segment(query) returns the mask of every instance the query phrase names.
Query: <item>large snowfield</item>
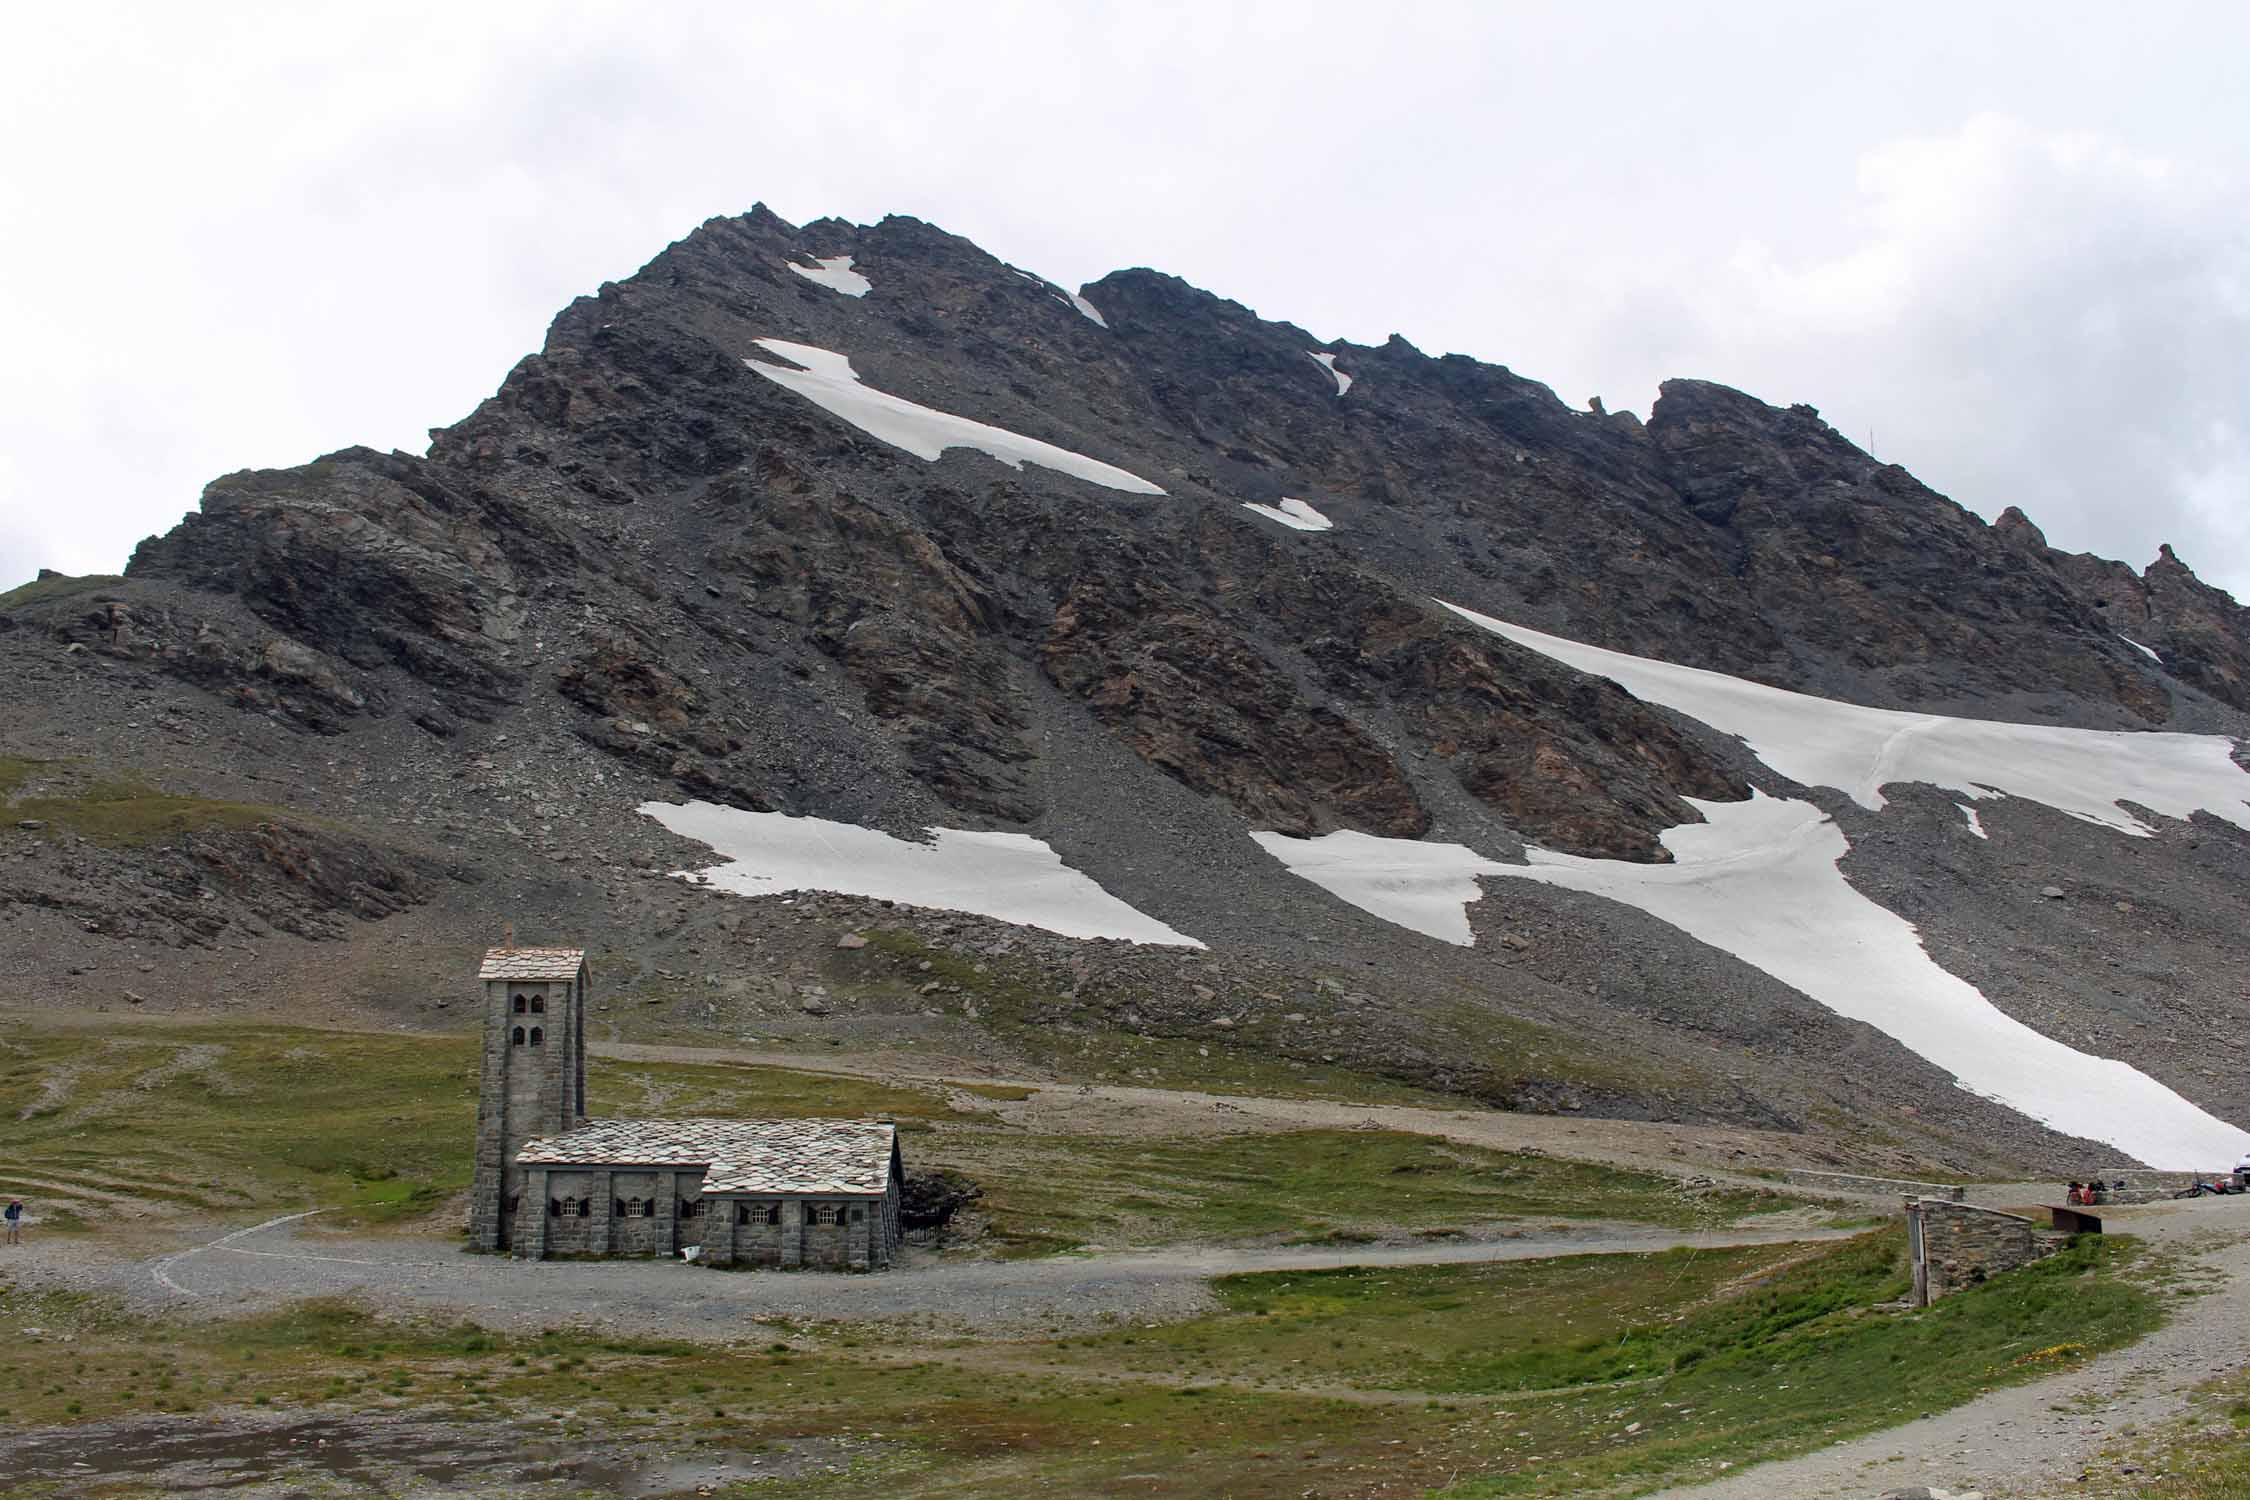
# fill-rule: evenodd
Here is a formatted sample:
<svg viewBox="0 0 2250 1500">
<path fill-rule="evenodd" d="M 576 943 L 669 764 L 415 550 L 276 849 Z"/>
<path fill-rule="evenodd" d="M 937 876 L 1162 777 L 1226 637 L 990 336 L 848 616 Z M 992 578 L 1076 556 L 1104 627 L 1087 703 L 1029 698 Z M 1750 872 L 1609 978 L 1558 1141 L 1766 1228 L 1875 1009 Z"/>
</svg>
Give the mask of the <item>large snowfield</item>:
<svg viewBox="0 0 2250 1500">
<path fill-rule="evenodd" d="M 1867 1023 L 1954 1076 L 1961 1085 L 2064 1132 L 2107 1142 L 2155 1166 L 2210 1170 L 2231 1165 L 2246 1136 L 2126 1063 L 2081 1053 L 2014 1020 L 1928 955 L 1914 926 L 1853 889 L 1836 863 L 1850 848 L 1842 829 L 1810 802 L 1758 794 L 1746 802 L 1692 802 L 1707 821 L 1673 828 L 1662 836 L 1673 863 L 1654 865 L 1528 850 L 1528 865 L 1501 864 L 1463 846 L 1340 833 L 1305 841 L 1262 832 L 1253 837 L 1290 870 L 1384 920 L 1460 945 L 1474 942 L 1465 907 L 1480 897 L 1479 876 L 1532 880 L 1622 901 L 1746 962 L 1847 1017 Z M 2127 836 L 2155 831 L 2119 804 L 2127 801 L 2177 819 L 2202 810 L 2250 829 L 2250 783 L 2221 736 L 2071 730 L 1867 708 L 1584 645 L 1446 605 L 1472 623 L 1742 739 L 1767 766 L 1798 783 L 1837 788 L 1871 811 L 1882 809 L 1884 785 L 1923 781 L 1973 799 L 2018 795 Z M 1990 838 L 1973 808 L 1963 807 L 1971 832 Z"/>
<path fill-rule="evenodd" d="M 2234 764 L 2226 737 L 2153 732 L 2097 731 L 1957 718 L 1865 707 L 1573 642 L 1448 604 L 1446 609 L 1487 630 L 1592 675 L 1610 678 L 1642 701 L 1663 705 L 1740 739 L 1770 768 L 1802 785 L 1834 787 L 1873 811 L 1885 806 L 1881 788 L 1889 783 L 1925 783 L 1975 799 L 2013 794 L 2121 832 L 2144 836 L 2154 831 L 2118 804 L 2129 801 L 2176 819 L 2201 810 L 2250 830 L 2250 777 Z"/>
<path fill-rule="evenodd" d="M 1530 867 L 1503 866 L 1492 872 L 1604 896 L 1638 908 L 1780 980 L 1849 1018 L 1869 1024 L 1956 1078 L 1959 1084 L 2068 1134 L 2106 1141 L 2155 1166 L 2216 1170 L 2231 1166 L 2246 1136 L 2125 1063 L 2081 1053 L 2006 1016 L 1973 986 L 1944 970 L 1925 952 L 1915 926 L 1854 890 L 1836 864 L 1850 847 L 1838 826 L 1811 803 L 1758 795 L 1746 802 L 1692 802 L 1708 821 L 1675 827 L 1662 835 L 1675 863 L 1653 865 L 1529 850 Z"/>
<path fill-rule="evenodd" d="M 826 891 L 980 915 L 1078 938 L 1104 938 L 1197 948 L 1206 946 L 1110 895 L 1084 873 L 1070 868 L 1042 840 L 1019 834 L 929 828 L 933 842 L 917 843 L 858 826 L 817 818 L 753 812 L 702 802 L 679 804 L 648 802 L 637 809 L 675 833 L 705 843 L 725 858 L 725 863 L 682 876 L 744 895 L 773 895 L 796 891 Z"/>
<path fill-rule="evenodd" d="M 1145 495 L 1164 495 L 1164 489 L 1124 470 L 1043 441 L 914 403 L 862 385 L 847 356 L 813 346 L 763 337 L 756 341 L 762 348 L 803 368 L 790 369 L 748 359 L 743 362 L 758 374 L 798 394 L 878 440 L 934 463 L 948 447 L 967 447 L 984 453 L 1014 469 L 1030 463 L 1116 490 Z"/>
</svg>

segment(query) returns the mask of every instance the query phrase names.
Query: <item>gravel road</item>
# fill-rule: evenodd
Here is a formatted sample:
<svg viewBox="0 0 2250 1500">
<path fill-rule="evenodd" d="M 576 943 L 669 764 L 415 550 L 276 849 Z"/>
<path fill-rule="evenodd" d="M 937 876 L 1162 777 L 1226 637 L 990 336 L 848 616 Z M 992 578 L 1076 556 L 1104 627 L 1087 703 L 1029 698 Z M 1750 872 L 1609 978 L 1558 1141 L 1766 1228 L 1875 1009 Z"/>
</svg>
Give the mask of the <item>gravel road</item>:
<svg viewBox="0 0 2250 1500">
<path fill-rule="evenodd" d="M 1628 1225 L 1593 1224 L 1535 1230 L 1500 1239 L 1330 1248 L 1198 1248 L 1009 1261 L 957 1261 L 911 1251 L 900 1269 L 876 1274 L 721 1272 L 673 1261 L 514 1261 L 440 1248 L 431 1241 L 318 1233 L 312 1216 L 294 1216 L 180 1245 L 159 1255 L 94 1261 L 81 1246 L 49 1239 L 9 1264 L 25 1281 L 110 1292 L 191 1316 L 240 1314 L 307 1297 L 357 1296 L 385 1309 L 451 1312 L 494 1327 L 605 1326 L 670 1337 L 728 1341 L 755 1319 L 901 1321 L 1008 1336 L 1097 1322 L 1106 1314 L 1141 1319 L 1184 1317 L 1213 1308 L 1206 1284 L 1214 1276 L 1250 1271 L 1323 1269 L 1349 1265 L 1430 1265 L 1812 1241 L 1838 1237 L 1840 1232 L 1795 1226 L 1683 1233 Z"/>
</svg>

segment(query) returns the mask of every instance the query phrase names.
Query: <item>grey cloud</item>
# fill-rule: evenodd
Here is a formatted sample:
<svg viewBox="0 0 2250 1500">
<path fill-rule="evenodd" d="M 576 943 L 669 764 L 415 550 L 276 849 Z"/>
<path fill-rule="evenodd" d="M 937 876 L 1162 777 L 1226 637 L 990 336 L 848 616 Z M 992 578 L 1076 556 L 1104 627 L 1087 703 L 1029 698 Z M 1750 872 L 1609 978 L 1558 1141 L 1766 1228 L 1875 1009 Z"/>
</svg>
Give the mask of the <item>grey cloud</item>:
<svg viewBox="0 0 2250 1500">
<path fill-rule="evenodd" d="M 1784 263 L 1752 244 L 1726 265 L 1671 264 L 1612 310 L 1600 337 L 1608 359 L 1649 381 L 1656 373 L 1693 373 L 1743 386 L 1773 401 L 1811 401 L 1842 430 L 1987 517 L 2020 504 L 2059 546 L 2145 563 L 2168 541 L 2211 582 L 2250 595 L 2250 433 L 2240 419 L 2242 392 L 2250 389 L 2250 306 L 2240 287 L 2250 245 L 2250 196 L 2243 183 L 2087 135 L 2040 131 L 2007 118 L 1981 117 L 1942 137 L 1898 142 L 1871 152 L 1864 172 L 1863 232 L 1837 253 Z M 1700 368 L 1655 371 L 1656 360 L 1702 360 Z"/>
</svg>

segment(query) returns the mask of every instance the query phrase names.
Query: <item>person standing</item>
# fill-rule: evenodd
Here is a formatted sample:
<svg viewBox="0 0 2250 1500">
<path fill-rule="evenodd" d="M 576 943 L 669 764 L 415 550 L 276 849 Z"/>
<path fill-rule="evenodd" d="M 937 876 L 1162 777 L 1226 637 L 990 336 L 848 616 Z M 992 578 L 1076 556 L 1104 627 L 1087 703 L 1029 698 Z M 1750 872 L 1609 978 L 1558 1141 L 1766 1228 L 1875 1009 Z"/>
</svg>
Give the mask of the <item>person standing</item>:
<svg viewBox="0 0 2250 1500">
<path fill-rule="evenodd" d="M 21 1228 L 24 1212 L 23 1205 L 20 1199 L 11 1198 L 4 1212 L 6 1235 L 6 1242 L 10 1245 L 20 1245 Z"/>
</svg>

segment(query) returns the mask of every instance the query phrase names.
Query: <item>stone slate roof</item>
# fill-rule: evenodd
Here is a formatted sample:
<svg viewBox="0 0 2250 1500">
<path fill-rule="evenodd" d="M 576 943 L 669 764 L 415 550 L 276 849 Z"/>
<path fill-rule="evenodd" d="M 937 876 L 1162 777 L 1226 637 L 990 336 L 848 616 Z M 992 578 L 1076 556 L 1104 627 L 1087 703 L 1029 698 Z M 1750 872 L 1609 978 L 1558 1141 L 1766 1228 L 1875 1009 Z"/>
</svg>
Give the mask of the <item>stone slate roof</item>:
<svg viewBox="0 0 2250 1500">
<path fill-rule="evenodd" d="M 519 1166 L 620 1166 L 707 1167 L 703 1194 L 881 1194 L 888 1190 L 896 1127 L 888 1123 L 835 1120 L 595 1120 L 561 1135 L 529 1140 L 516 1156 Z"/>
<path fill-rule="evenodd" d="M 480 980 L 552 981 L 573 979 L 584 965 L 584 950 L 572 948 L 494 948 L 488 950 L 480 970 Z"/>
</svg>

